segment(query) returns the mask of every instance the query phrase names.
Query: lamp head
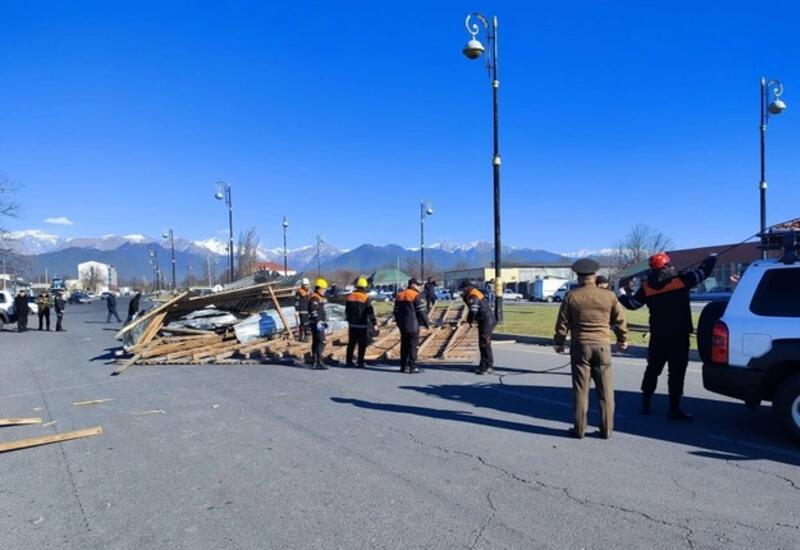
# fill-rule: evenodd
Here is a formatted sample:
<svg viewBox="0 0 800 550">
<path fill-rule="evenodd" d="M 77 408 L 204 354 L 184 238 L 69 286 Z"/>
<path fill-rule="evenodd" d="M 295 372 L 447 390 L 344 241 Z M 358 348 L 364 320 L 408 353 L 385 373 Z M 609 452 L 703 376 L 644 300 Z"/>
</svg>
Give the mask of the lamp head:
<svg viewBox="0 0 800 550">
<path fill-rule="evenodd" d="M 778 98 L 769 104 L 768 108 L 769 114 L 777 115 L 782 113 L 787 107 L 784 101 Z"/>
<path fill-rule="evenodd" d="M 483 53 L 485 49 L 481 42 L 474 38 L 472 38 L 467 42 L 462 51 L 465 56 L 469 59 L 478 59 Z"/>
<path fill-rule="evenodd" d="M 224 199 L 224 195 L 222 191 L 221 190 L 217 190 L 214 196 L 217 200 L 222 200 Z"/>
<path fill-rule="evenodd" d="M 167 233 L 166 231 L 162 233 L 162 238 L 166 239 L 170 238 L 169 237 L 168 231 Z"/>
<path fill-rule="evenodd" d="M 286 218 L 284 218 L 282 224 L 284 228 L 288 228 L 289 224 Z"/>
<path fill-rule="evenodd" d="M 434 212 L 433 208 L 429 206 L 426 210 L 426 215 L 430 216 L 434 214 Z"/>
</svg>

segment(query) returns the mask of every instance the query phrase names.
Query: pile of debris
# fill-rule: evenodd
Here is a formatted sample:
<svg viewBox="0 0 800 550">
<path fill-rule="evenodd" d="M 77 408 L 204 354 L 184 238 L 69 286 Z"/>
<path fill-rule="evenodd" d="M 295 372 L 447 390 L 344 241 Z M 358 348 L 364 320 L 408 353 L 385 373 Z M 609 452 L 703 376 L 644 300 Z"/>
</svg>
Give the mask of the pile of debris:
<svg viewBox="0 0 800 550">
<path fill-rule="evenodd" d="M 240 364 L 271 363 L 282 361 L 306 362 L 310 360 L 310 342 L 300 342 L 295 337 L 298 321 L 297 311 L 291 306 L 296 288 L 278 281 L 231 289 L 211 295 L 192 297 L 184 293 L 138 316 L 119 331 L 116 338 L 123 340 L 123 349 L 114 374 L 119 374 L 132 365 Z M 471 362 L 475 360 L 477 349 L 477 330 L 464 323 L 467 310 L 465 304 L 450 302 L 446 306 L 434 309 L 430 314 L 431 330 L 423 329 L 420 335 L 419 360 L 423 362 Z M 379 320 L 380 333 L 369 344 L 366 354 L 367 361 L 399 359 L 400 334 L 391 316 L 381 316 Z M 336 304 L 325 304 L 328 323 L 327 359 L 331 362 L 344 361 L 348 329 L 343 306 Z"/>
</svg>

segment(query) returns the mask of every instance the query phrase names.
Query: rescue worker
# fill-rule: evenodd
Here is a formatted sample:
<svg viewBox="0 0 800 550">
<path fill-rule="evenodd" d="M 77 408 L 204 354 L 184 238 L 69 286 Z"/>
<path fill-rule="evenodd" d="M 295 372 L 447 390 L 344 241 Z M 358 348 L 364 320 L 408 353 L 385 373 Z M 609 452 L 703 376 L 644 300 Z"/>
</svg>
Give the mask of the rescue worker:
<svg viewBox="0 0 800 550">
<path fill-rule="evenodd" d="M 17 322 L 18 332 L 23 332 L 27 330 L 29 310 L 29 304 L 26 290 L 22 289 L 14 299 L 15 314 L 17 315 Z"/>
<path fill-rule="evenodd" d="M 308 314 L 312 339 L 312 356 L 313 364 L 312 368 L 319 370 L 324 370 L 329 368 L 324 364 L 323 359 L 325 344 L 325 332 L 327 327 L 325 307 L 326 302 L 325 295 L 328 285 L 326 279 L 318 278 L 315 283 L 315 289 L 308 299 Z"/>
<path fill-rule="evenodd" d="M 112 316 L 116 319 L 117 322 L 122 322 L 117 312 L 117 302 L 116 298 L 113 293 L 109 292 L 106 296 L 107 312 L 107 319 L 106 324 L 110 323 Z"/>
<path fill-rule="evenodd" d="M 50 332 L 50 295 L 45 291 L 38 295 L 36 300 L 38 311 L 38 317 L 39 323 L 38 330 L 42 331 L 44 326 L 46 326 L 46 330 Z"/>
<path fill-rule="evenodd" d="M 133 320 L 134 316 L 138 313 L 140 305 L 141 297 L 142 296 L 141 291 L 137 290 L 135 294 L 129 303 L 128 308 L 128 315 L 125 322 L 126 324 Z"/>
<path fill-rule="evenodd" d="M 377 321 L 372 303 L 367 294 L 367 278 L 359 277 L 356 282 L 356 290 L 347 295 L 345 302 L 346 319 L 349 325 L 348 334 L 348 341 L 346 353 L 346 367 L 352 367 L 356 366 L 353 362 L 353 353 L 357 344 L 358 348 L 358 367 L 365 367 L 364 359 L 370 330 L 376 332 Z"/>
<path fill-rule="evenodd" d="M 716 254 L 712 254 L 703 260 L 699 267 L 678 272 L 671 264 L 670 256 L 661 251 L 649 259 L 649 271 L 639 291 L 619 298 L 624 307 L 634 310 L 647 304 L 649 311 L 650 337 L 646 370 L 642 382 L 642 415 L 650 414 L 652 397 L 657 387 L 658 378 L 668 362 L 668 381 L 670 406 L 668 419 L 682 421 L 691 420 L 691 416 L 682 410 L 680 404 L 682 396 L 690 346 L 689 340 L 693 327 L 690 305 L 690 289 L 705 280 L 712 272 L 716 264 Z"/>
<path fill-rule="evenodd" d="M 584 438 L 589 404 L 589 388 L 593 379 L 601 413 L 600 437 L 610 439 L 614 425 L 614 397 L 609 328 L 612 327 L 617 339 L 617 349 L 626 350 L 627 328 L 621 307 L 614 293 L 597 287 L 595 275 L 600 266 L 596 261 L 586 258 L 575 262 L 571 268 L 578 274 L 579 287 L 569 292 L 561 304 L 555 328 L 554 346 L 557 353 L 564 353 L 567 334 L 572 333 L 570 351 L 572 376 L 574 425 L 569 432 L 574 438 Z"/>
<path fill-rule="evenodd" d="M 309 322 L 308 309 L 310 292 L 309 291 L 310 282 L 308 278 L 303 278 L 301 281 L 301 285 L 295 293 L 295 308 L 299 315 L 298 338 L 299 341 L 304 342 L 307 340 L 307 335 L 309 328 Z"/>
<path fill-rule="evenodd" d="M 491 341 L 493 331 L 496 325 L 496 319 L 489 300 L 483 293 L 478 290 L 473 282 L 467 280 L 461 284 L 462 296 L 469 309 L 467 321 L 471 327 L 477 322 L 479 334 L 480 363 L 473 371 L 477 374 L 490 374 L 493 369 L 493 355 Z"/>
<path fill-rule="evenodd" d="M 56 331 L 61 332 L 65 331 L 62 325 L 63 318 L 66 305 L 66 302 L 63 297 L 63 293 L 59 291 L 56 294 L 54 302 L 54 307 L 56 314 Z"/>
<path fill-rule="evenodd" d="M 432 277 L 428 277 L 428 278 L 424 285 L 424 291 L 426 307 L 428 314 L 432 310 L 435 305 L 436 301 L 436 282 Z"/>
<path fill-rule="evenodd" d="M 402 373 L 422 373 L 421 369 L 416 366 L 420 326 L 430 327 L 425 304 L 420 293 L 421 283 L 415 278 L 411 278 L 406 289 L 397 294 L 393 312 L 396 323 L 401 335 L 400 364 Z"/>
</svg>

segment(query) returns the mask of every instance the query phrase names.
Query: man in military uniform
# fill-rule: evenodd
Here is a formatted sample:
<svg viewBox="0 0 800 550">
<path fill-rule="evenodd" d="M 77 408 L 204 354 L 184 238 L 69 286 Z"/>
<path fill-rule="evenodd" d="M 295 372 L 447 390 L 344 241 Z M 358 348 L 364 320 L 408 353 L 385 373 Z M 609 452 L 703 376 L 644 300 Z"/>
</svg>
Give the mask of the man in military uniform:
<svg viewBox="0 0 800 550">
<path fill-rule="evenodd" d="M 491 343 L 492 333 L 496 325 L 496 320 L 488 298 L 476 288 L 474 283 L 468 280 L 461 284 L 462 296 L 469 309 L 467 320 L 470 326 L 478 323 L 480 360 L 479 365 L 473 370 L 477 374 L 491 374 L 493 367 L 493 355 Z"/>
<path fill-rule="evenodd" d="M 367 293 L 368 280 L 360 276 L 356 282 L 356 290 L 347 295 L 345 302 L 345 308 L 346 318 L 349 326 L 348 333 L 348 342 L 346 352 L 346 367 L 352 367 L 356 366 L 353 362 L 353 353 L 357 344 L 358 348 L 358 367 L 365 367 L 364 359 L 370 329 L 375 330 L 377 321 L 372 303 Z"/>
<path fill-rule="evenodd" d="M 668 382 L 670 405 L 668 416 L 670 420 L 684 421 L 691 420 L 691 416 L 683 411 L 680 405 L 688 362 L 690 334 L 694 331 L 690 305 L 690 289 L 703 281 L 713 272 L 717 258 L 717 254 L 711 254 L 696 268 L 678 272 L 672 265 L 670 257 L 663 251 L 652 256 L 649 260 L 650 269 L 640 289 L 634 294 L 627 294 L 619 298 L 624 307 L 635 310 L 647 304 L 649 310 L 650 338 L 648 348 L 647 365 L 641 387 L 643 393 L 641 414 L 650 414 L 652 396 L 657 388 L 658 378 L 668 362 Z"/>
<path fill-rule="evenodd" d="M 327 321 L 325 307 L 326 300 L 325 295 L 328 285 L 325 279 L 319 278 L 315 283 L 315 289 L 309 298 L 308 303 L 308 314 L 312 336 L 312 349 L 313 369 L 322 370 L 328 369 L 328 366 L 324 364 L 323 359 L 326 337 Z"/>
<path fill-rule="evenodd" d="M 617 348 L 623 350 L 627 348 L 627 329 L 621 306 L 613 292 L 597 288 L 595 281 L 599 264 L 592 259 L 582 259 L 575 262 L 571 268 L 579 275 L 579 287 L 569 292 L 562 302 L 555 328 L 554 344 L 557 353 L 563 353 L 567 336 L 571 331 L 572 339 L 570 349 L 572 376 L 574 425 L 570 432 L 573 437 L 580 438 L 584 437 L 587 420 L 590 381 L 594 381 L 601 412 L 600 437 L 607 439 L 612 436 L 614 421 L 614 397 L 609 328 L 613 327 L 617 340 Z"/>
<path fill-rule="evenodd" d="M 46 291 L 44 291 L 37 296 L 36 302 L 38 310 L 38 319 L 39 323 L 38 330 L 42 331 L 46 325 L 46 331 L 50 331 L 50 296 Z"/>
<path fill-rule="evenodd" d="M 295 293 L 295 308 L 299 316 L 298 337 L 299 341 L 305 342 L 307 338 L 307 334 L 309 330 L 309 324 L 308 309 L 310 293 L 309 291 L 310 281 L 306 278 L 301 279 L 301 285 Z"/>
<path fill-rule="evenodd" d="M 429 329 L 429 323 L 426 306 L 420 293 L 421 283 L 415 278 L 411 278 L 408 282 L 408 288 L 397 294 L 394 307 L 394 317 L 401 336 L 400 363 L 402 373 L 419 373 L 423 371 L 416 366 L 419 341 L 420 324 Z"/>
</svg>

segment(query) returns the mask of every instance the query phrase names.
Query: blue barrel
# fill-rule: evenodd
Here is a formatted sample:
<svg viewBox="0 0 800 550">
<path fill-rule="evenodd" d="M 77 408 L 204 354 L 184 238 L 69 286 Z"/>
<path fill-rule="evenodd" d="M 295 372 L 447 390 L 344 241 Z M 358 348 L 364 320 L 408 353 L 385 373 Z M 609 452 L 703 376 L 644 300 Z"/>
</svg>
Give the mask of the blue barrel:
<svg viewBox="0 0 800 550">
<path fill-rule="evenodd" d="M 260 312 L 259 329 L 259 333 L 262 337 L 271 335 L 277 332 L 277 326 L 275 320 L 269 315 L 265 312 Z"/>
</svg>

